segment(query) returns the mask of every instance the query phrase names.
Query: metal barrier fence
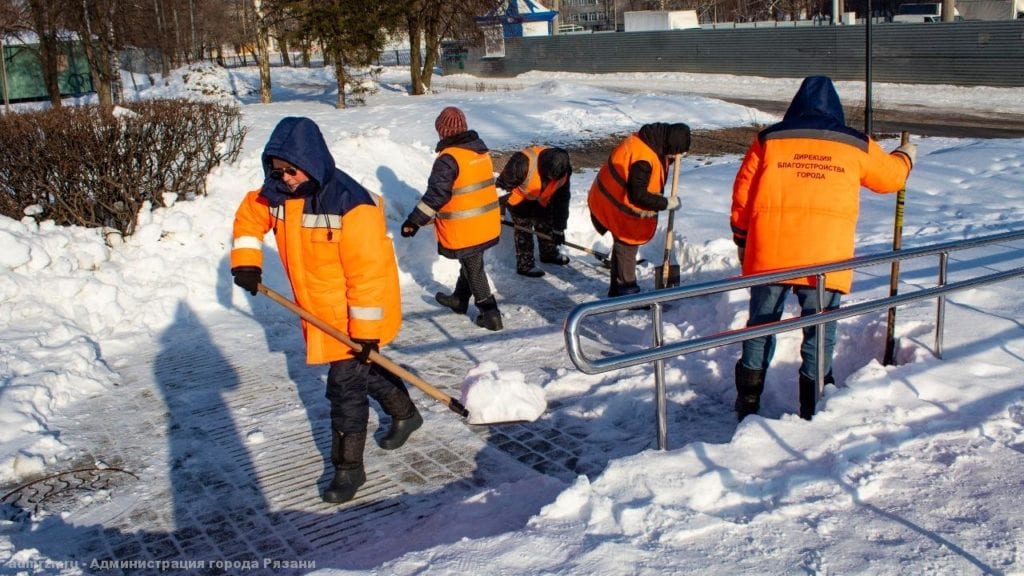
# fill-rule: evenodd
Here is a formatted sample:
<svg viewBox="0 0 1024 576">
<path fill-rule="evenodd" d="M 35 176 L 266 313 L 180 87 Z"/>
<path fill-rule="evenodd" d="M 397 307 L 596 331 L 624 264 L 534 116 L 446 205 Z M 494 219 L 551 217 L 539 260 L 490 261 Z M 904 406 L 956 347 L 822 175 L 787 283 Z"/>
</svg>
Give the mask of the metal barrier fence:
<svg viewBox="0 0 1024 576">
<path fill-rule="evenodd" d="M 858 257 L 835 263 L 701 283 L 586 303 L 576 306 L 566 318 L 564 336 L 569 357 L 578 369 L 587 374 L 597 374 L 653 362 L 655 370 L 658 447 L 662 450 L 667 449 L 667 403 L 665 391 L 665 359 L 736 343 L 753 338 L 815 326 L 821 331 L 826 323 L 895 307 L 924 299 L 937 298 L 935 347 L 934 354 L 941 358 L 946 294 L 1024 276 L 1024 265 L 947 284 L 949 253 L 1024 239 L 1024 230 Z M 676 343 L 665 344 L 662 304 L 780 282 L 799 277 L 816 276 L 819 289 L 818 301 L 821 302 L 825 274 L 842 270 L 855 269 L 919 258 L 938 255 L 936 270 L 936 286 L 849 305 L 831 311 L 783 319 L 778 322 L 697 337 Z M 580 336 L 582 323 L 591 317 L 649 306 L 652 319 L 652 347 L 642 350 L 592 358 L 585 354 Z M 824 338 L 818 337 L 819 361 L 823 360 Z M 819 365 L 817 387 L 820 394 L 823 375 Z"/>
<path fill-rule="evenodd" d="M 447 56 L 459 47 L 448 45 L 442 63 L 445 74 L 469 73 L 478 76 L 512 77 L 532 70 L 587 73 L 636 72 L 682 72 L 749 76 L 799 78 L 820 73 L 836 80 L 864 81 L 866 64 L 865 27 L 847 25 L 733 29 L 694 29 L 662 31 L 572 34 L 504 39 L 504 57 L 487 57 L 483 48 L 461 48 L 464 53 Z M 1024 86 L 1024 19 L 1004 21 L 980 21 L 941 23 L 893 23 L 872 25 L 872 80 L 877 82 L 1001 86 Z M 637 86 L 643 88 L 643 78 L 637 78 Z"/>
</svg>

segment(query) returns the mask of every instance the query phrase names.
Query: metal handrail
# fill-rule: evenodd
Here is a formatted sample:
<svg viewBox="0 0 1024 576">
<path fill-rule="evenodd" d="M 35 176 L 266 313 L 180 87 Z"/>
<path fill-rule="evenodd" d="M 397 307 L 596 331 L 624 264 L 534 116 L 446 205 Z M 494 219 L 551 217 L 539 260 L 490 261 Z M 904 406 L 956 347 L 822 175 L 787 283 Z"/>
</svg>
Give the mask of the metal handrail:
<svg viewBox="0 0 1024 576">
<path fill-rule="evenodd" d="M 664 360 L 675 357 L 739 342 L 749 339 L 814 326 L 821 328 L 827 323 L 930 298 L 938 299 L 935 353 L 941 359 L 944 318 L 944 294 L 1003 281 L 1024 275 L 1024 266 L 947 284 L 948 253 L 1004 242 L 1024 240 L 1024 230 L 986 236 L 862 256 L 834 263 L 693 284 L 645 293 L 616 297 L 577 305 L 567 317 L 564 328 L 564 338 L 570 359 L 579 370 L 587 374 L 596 374 L 654 362 L 658 411 L 659 449 L 666 448 Z M 826 273 L 861 268 L 933 255 L 939 255 L 937 286 L 850 305 L 801 317 L 788 318 L 772 323 L 721 332 L 666 345 L 663 341 L 662 304 L 686 299 L 781 282 L 801 277 L 816 276 L 821 287 Z M 589 358 L 583 350 L 580 334 L 581 325 L 586 318 L 644 307 L 650 307 L 653 327 L 652 348 L 597 358 Z M 820 391 L 823 374 L 818 374 L 818 387 Z"/>
</svg>

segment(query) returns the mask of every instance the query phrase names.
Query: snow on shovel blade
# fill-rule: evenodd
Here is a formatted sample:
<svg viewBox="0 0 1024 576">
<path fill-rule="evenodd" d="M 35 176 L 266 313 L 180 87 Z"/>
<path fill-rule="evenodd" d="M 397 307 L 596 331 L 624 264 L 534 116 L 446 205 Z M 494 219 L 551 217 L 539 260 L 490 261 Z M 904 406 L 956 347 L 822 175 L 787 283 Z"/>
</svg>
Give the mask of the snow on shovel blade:
<svg viewBox="0 0 1024 576">
<path fill-rule="evenodd" d="M 474 425 L 482 425 L 534 421 L 542 415 L 547 405 L 544 391 L 540 386 L 526 383 L 524 375 L 517 371 L 501 371 L 496 363 L 488 361 L 481 364 L 469 371 L 462 385 L 462 403 L 469 412 L 468 423 Z"/>
</svg>

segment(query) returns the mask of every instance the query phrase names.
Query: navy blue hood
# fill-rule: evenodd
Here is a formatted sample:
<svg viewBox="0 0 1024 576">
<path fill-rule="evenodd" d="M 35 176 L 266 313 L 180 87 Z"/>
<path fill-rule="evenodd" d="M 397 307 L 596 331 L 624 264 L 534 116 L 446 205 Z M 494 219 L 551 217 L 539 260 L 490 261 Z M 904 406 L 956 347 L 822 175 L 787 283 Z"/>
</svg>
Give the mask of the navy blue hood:
<svg viewBox="0 0 1024 576">
<path fill-rule="evenodd" d="M 765 135 L 776 131 L 806 129 L 828 130 L 848 134 L 865 141 L 868 137 L 863 133 L 846 125 L 844 111 L 838 94 L 831 79 L 826 76 L 811 76 L 805 78 L 792 100 L 782 121 L 762 131 L 760 135 L 763 139 Z"/>
<path fill-rule="evenodd" d="M 262 162 L 265 179 L 261 192 L 275 207 L 289 197 L 310 196 L 329 186 L 335 174 L 335 162 L 317 125 L 311 119 L 300 117 L 286 117 L 278 123 L 267 142 L 262 155 Z M 273 169 L 272 162 L 273 158 L 279 158 L 303 170 L 313 180 L 302 185 L 293 193 L 282 180 L 270 178 L 270 174 Z"/>
<path fill-rule="evenodd" d="M 274 207 L 280 206 L 289 198 L 306 197 L 305 213 L 322 213 L 343 214 L 356 205 L 376 203 L 370 193 L 349 175 L 337 168 L 333 157 L 317 124 L 307 117 L 286 117 L 279 122 L 269 138 L 262 155 L 262 162 L 265 178 L 260 194 Z M 273 158 L 279 158 L 303 170 L 311 179 L 292 192 L 282 179 L 270 178 Z"/>
</svg>

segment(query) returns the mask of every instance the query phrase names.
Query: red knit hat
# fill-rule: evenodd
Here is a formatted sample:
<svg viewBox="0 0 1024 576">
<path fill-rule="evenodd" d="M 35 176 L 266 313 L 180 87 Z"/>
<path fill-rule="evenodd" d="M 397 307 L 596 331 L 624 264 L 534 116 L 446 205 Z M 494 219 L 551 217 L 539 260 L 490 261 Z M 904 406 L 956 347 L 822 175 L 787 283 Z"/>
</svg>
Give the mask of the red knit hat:
<svg viewBox="0 0 1024 576">
<path fill-rule="evenodd" d="M 450 106 L 443 109 L 435 121 L 435 128 L 440 138 L 444 139 L 454 135 L 459 134 L 468 130 L 466 118 L 463 112 L 457 107 Z"/>
</svg>

